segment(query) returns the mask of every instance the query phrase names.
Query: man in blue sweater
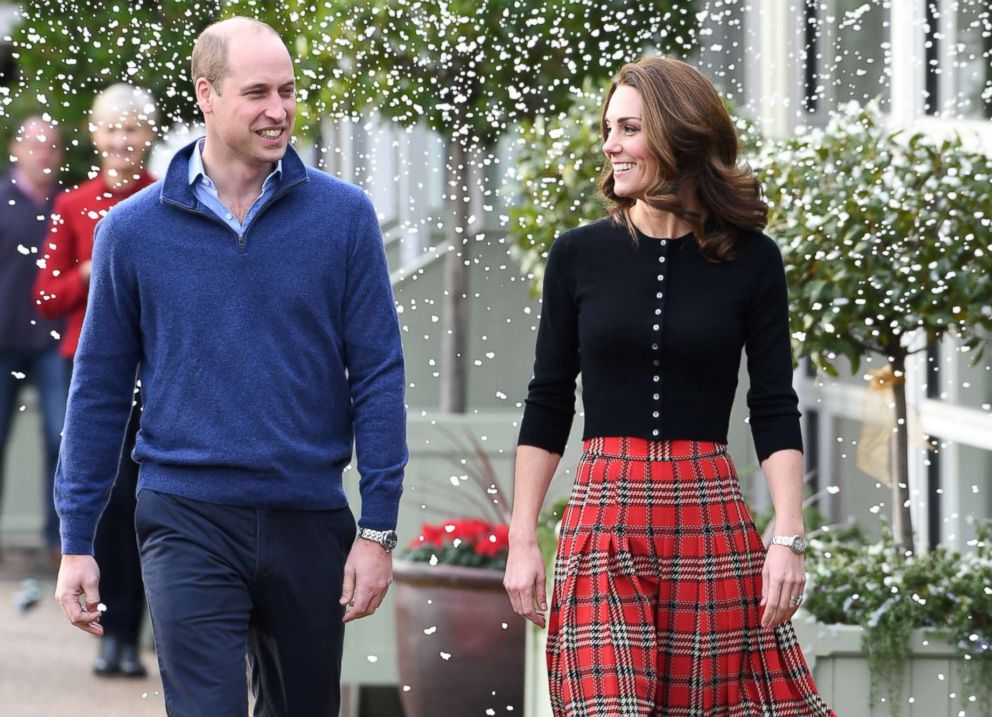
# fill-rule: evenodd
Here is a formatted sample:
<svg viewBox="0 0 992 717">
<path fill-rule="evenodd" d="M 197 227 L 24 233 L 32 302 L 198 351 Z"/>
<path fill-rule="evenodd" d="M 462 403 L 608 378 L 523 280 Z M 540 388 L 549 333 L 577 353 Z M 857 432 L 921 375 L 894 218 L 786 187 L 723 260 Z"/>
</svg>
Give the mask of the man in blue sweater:
<svg viewBox="0 0 992 717">
<path fill-rule="evenodd" d="M 206 136 L 177 153 L 164 179 L 117 205 L 97 227 L 88 310 L 76 358 L 56 487 L 64 554 L 56 595 L 73 625 L 99 635 L 99 570 L 91 555 L 94 530 L 113 483 L 119 439 L 127 422 L 136 369 L 145 403 L 133 457 L 141 464 L 135 522 L 169 716 L 246 715 L 245 657 L 248 653 L 256 710 L 270 717 L 338 714 L 343 623 L 375 612 L 391 580 L 391 555 L 406 451 L 403 365 L 398 324 L 376 214 L 362 191 L 303 165 L 288 143 L 294 124 L 295 90 L 292 59 L 278 35 L 264 23 L 237 17 L 209 27 L 196 42 L 192 62 L 197 102 L 206 120 Z M 359 540 L 340 476 L 350 461 L 354 442 L 360 479 Z"/>
</svg>

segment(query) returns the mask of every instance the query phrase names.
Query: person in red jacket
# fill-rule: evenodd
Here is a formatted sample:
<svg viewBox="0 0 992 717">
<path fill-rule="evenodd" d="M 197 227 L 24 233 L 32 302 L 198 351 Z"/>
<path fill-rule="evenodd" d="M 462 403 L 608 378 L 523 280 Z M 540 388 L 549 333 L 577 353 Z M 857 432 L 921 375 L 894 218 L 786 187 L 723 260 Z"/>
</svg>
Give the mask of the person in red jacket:
<svg viewBox="0 0 992 717">
<path fill-rule="evenodd" d="M 34 286 L 39 312 L 47 318 L 65 317 L 66 322 L 59 353 L 71 363 L 76 351 L 86 309 L 95 226 L 111 207 L 154 182 L 144 167 L 153 138 L 158 116 L 153 98 L 147 91 L 121 82 L 102 90 L 93 103 L 90 120 L 92 139 L 100 159 L 99 174 L 55 199 L 49 235 L 43 247 L 44 257 Z M 138 393 L 123 443 L 117 479 L 108 505 L 97 530 L 94 552 L 103 570 L 101 587 L 107 611 L 102 621 L 104 633 L 94 671 L 98 675 L 143 676 L 147 673 L 138 656 L 138 633 L 146 605 L 133 524 L 138 467 L 130 457 L 140 421 L 140 397 Z"/>
<path fill-rule="evenodd" d="M 60 346 L 61 355 L 71 360 L 75 353 L 85 313 L 89 281 L 94 229 L 98 221 L 118 202 L 154 181 L 143 167 L 154 135 L 155 110 L 151 96 L 146 92 L 122 83 L 110 86 L 98 95 L 91 111 L 92 139 L 100 158 L 100 170 L 97 176 L 56 198 L 47 242 L 43 270 L 39 272 L 35 284 L 39 312 L 47 318 L 66 317 L 67 322 Z"/>
</svg>

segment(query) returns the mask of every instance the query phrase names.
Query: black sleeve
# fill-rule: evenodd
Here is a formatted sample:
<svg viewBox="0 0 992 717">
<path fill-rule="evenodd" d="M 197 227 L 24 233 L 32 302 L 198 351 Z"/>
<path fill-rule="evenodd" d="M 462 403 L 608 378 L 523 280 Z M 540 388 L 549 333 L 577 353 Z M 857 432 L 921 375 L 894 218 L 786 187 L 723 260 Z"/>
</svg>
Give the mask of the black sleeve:
<svg viewBox="0 0 992 717">
<path fill-rule="evenodd" d="M 576 380 L 579 370 L 578 314 L 574 296 L 574 284 L 569 267 L 568 236 L 564 235 L 552 242 L 543 280 L 543 299 L 536 346 L 534 372 L 528 391 L 518 444 L 535 446 L 559 455 L 563 453 L 574 417 Z"/>
<path fill-rule="evenodd" d="M 758 458 L 761 463 L 774 452 L 784 449 L 803 449 L 797 395 L 792 385 L 793 368 L 789 324 L 788 293 L 781 252 L 769 237 L 756 237 L 762 267 L 758 270 L 745 322 L 745 347 L 750 385 L 747 395 L 752 435 Z"/>
</svg>

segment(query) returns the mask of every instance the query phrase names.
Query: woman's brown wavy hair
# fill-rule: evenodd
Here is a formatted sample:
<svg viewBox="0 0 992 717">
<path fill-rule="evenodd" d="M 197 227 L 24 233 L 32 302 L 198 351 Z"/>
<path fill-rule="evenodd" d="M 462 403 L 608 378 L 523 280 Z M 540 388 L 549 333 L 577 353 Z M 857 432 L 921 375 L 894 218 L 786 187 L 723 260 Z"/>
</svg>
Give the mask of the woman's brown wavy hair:
<svg viewBox="0 0 992 717">
<path fill-rule="evenodd" d="M 699 71 L 686 63 L 666 57 L 648 57 L 623 66 L 612 83 L 603 106 L 600 120 L 602 137 L 607 138 L 606 112 L 614 92 L 621 85 L 631 86 L 639 93 L 642 104 L 642 129 L 658 167 L 658 175 L 642 199 L 653 208 L 673 213 L 690 225 L 705 257 L 718 262 L 732 260 L 737 254 L 737 240 L 742 230 L 763 230 L 767 223 L 768 205 L 762 200 L 760 184 L 747 164 L 738 164 L 738 138 L 733 122 L 711 82 Z M 636 230 L 628 214 L 636 199 L 617 195 L 611 162 L 606 161 L 599 182 L 599 189 L 608 201 L 608 213 L 615 222 L 625 224 L 636 242 Z"/>
</svg>

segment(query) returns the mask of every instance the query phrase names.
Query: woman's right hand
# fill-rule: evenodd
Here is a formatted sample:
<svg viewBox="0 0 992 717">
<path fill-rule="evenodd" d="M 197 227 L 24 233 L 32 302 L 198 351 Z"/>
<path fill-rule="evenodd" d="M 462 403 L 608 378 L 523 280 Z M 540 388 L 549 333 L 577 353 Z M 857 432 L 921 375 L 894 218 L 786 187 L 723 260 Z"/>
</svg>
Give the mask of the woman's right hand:
<svg viewBox="0 0 992 717">
<path fill-rule="evenodd" d="M 546 584 L 546 576 L 544 560 L 536 541 L 515 544 L 511 540 L 504 578 L 504 585 L 515 612 L 542 628 L 546 627 L 546 619 L 543 612 L 547 611 Z"/>
</svg>

